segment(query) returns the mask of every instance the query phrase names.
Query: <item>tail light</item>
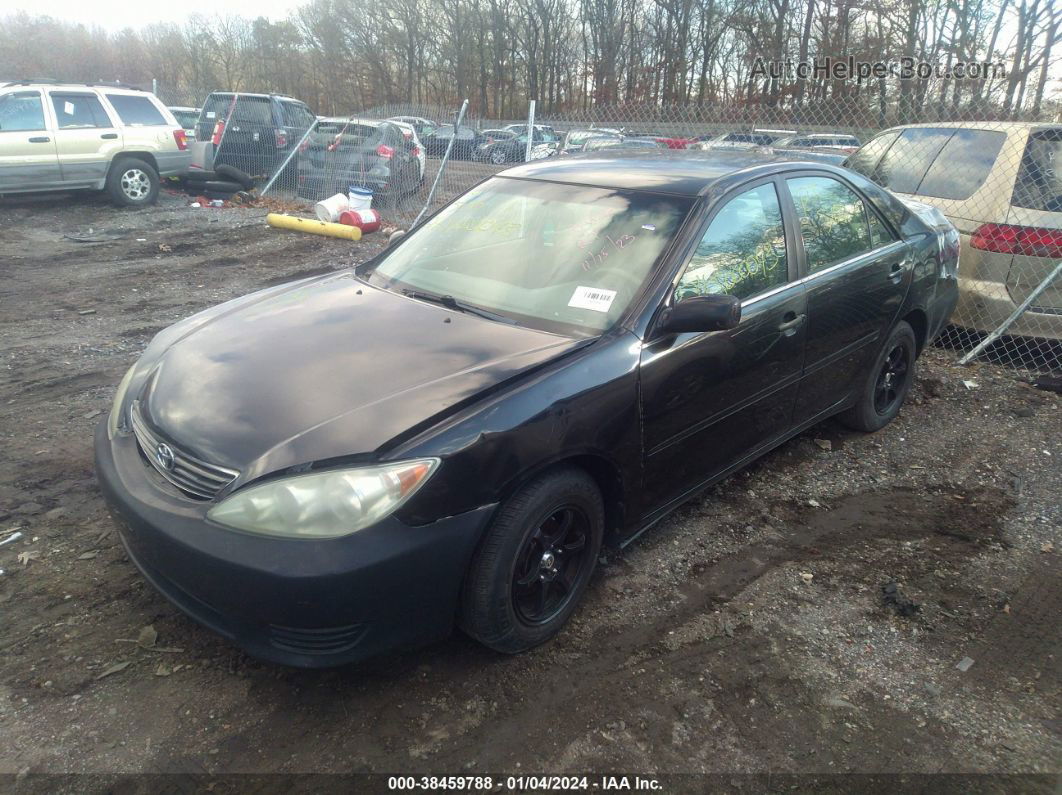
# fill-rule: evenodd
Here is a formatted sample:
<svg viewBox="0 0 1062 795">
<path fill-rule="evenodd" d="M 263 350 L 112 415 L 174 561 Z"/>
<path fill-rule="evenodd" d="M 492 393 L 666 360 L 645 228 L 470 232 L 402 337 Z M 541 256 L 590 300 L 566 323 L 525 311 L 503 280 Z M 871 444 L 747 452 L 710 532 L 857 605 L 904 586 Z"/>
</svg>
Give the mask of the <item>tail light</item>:
<svg viewBox="0 0 1062 795">
<path fill-rule="evenodd" d="M 419 147 L 414 145 L 411 150 L 411 154 L 415 157 L 419 157 L 421 153 L 421 151 Z"/>
<path fill-rule="evenodd" d="M 332 152 L 336 151 L 340 147 L 342 133 L 337 133 L 331 142 L 326 147 L 327 151 Z"/>
<path fill-rule="evenodd" d="M 279 129 L 275 129 L 275 142 L 276 148 L 280 149 L 285 148 L 288 144 L 288 136 L 286 130 L 278 128 Z"/>
<path fill-rule="evenodd" d="M 977 228 L 971 237 L 970 244 L 972 248 L 998 253 L 1015 254 L 1056 259 L 1062 257 L 1062 229 L 1058 229 L 987 223 Z"/>
<path fill-rule="evenodd" d="M 224 134 L 225 126 L 225 122 L 220 120 L 216 122 L 213 131 L 211 141 L 214 146 L 220 146 Z"/>
<path fill-rule="evenodd" d="M 393 148 L 383 144 L 380 144 L 376 149 L 376 154 L 381 157 L 386 159 L 390 159 L 394 154 L 394 150 Z"/>
<path fill-rule="evenodd" d="M 299 152 L 303 153 L 307 152 L 310 148 L 310 141 L 308 137 L 302 141 L 299 146 Z"/>
<path fill-rule="evenodd" d="M 180 128 L 173 130 L 173 134 L 178 150 L 183 151 L 187 150 L 187 137 L 184 128 Z"/>
</svg>

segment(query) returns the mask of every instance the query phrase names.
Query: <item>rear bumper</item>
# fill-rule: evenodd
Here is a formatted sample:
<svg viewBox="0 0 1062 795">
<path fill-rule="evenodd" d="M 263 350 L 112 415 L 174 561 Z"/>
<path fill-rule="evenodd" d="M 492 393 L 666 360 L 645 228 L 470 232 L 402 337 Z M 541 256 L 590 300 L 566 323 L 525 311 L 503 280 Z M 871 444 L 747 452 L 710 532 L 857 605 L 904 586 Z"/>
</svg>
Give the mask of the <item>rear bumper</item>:
<svg viewBox="0 0 1062 795">
<path fill-rule="evenodd" d="M 158 166 L 158 172 L 161 177 L 179 176 L 186 173 L 192 162 L 192 152 L 188 150 L 175 152 L 161 152 L 155 153 L 155 159 Z"/>
<path fill-rule="evenodd" d="M 95 435 L 96 475 L 130 559 L 158 591 L 193 619 L 224 636 L 259 659 L 299 667 L 327 667 L 350 663 L 393 649 L 421 645 L 444 637 L 452 631 L 462 579 L 476 544 L 494 509 L 490 505 L 420 527 L 407 526 L 393 516 L 345 538 L 322 541 L 271 539 L 225 529 L 205 520 L 208 503 L 189 500 L 168 487 L 144 464 L 132 436 L 107 439 L 106 422 L 100 422 Z"/>
</svg>

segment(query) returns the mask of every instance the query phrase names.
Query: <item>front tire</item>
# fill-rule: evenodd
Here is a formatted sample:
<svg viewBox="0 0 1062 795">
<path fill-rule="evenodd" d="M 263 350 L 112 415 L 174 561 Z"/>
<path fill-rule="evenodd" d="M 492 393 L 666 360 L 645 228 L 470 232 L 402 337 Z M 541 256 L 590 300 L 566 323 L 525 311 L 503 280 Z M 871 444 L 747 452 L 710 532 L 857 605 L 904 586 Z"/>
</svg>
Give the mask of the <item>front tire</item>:
<svg viewBox="0 0 1062 795">
<path fill-rule="evenodd" d="M 604 511 L 601 495 L 593 480 L 582 470 L 567 468 L 548 473 L 525 486 L 502 505 L 474 556 L 462 590 L 459 625 L 469 635 L 494 650 L 512 655 L 543 643 L 555 636 L 567 621 L 583 595 L 595 568 L 604 533 Z"/>
<path fill-rule="evenodd" d="M 119 206 L 130 207 L 144 207 L 155 203 L 159 192 L 159 177 L 157 171 L 147 162 L 138 158 L 125 157 L 115 162 L 112 166 L 106 182 L 105 188 L 112 201 Z"/>
<path fill-rule="evenodd" d="M 490 161 L 496 165 L 503 165 L 508 160 L 506 153 L 499 149 L 495 149 L 490 154 Z"/>
<path fill-rule="evenodd" d="M 905 321 L 900 321 L 893 330 L 878 355 L 855 405 L 838 416 L 842 423 L 856 430 L 871 432 L 881 429 L 897 416 L 913 382 L 917 350 L 916 340 L 912 327 Z"/>
</svg>

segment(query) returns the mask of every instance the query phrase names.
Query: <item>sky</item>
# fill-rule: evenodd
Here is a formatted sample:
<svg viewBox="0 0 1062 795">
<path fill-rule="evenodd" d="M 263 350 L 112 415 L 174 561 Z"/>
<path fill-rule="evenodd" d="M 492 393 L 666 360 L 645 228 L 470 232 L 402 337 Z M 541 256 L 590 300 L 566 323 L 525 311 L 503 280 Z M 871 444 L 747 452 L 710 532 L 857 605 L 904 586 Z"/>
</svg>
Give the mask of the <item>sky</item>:
<svg viewBox="0 0 1062 795">
<path fill-rule="evenodd" d="M 0 4 L 3 14 L 24 11 L 32 16 L 45 15 L 88 26 L 96 25 L 110 31 L 116 31 L 126 27 L 139 28 L 156 22 L 183 23 L 192 13 L 231 15 L 253 18 L 263 16 L 275 21 L 285 19 L 297 3 L 290 0 L 222 0 L 197 7 L 180 2 L 131 2 L 127 0 L 93 0 L 89 3 L 82 0 L 6 0 Z"/>
</svg>

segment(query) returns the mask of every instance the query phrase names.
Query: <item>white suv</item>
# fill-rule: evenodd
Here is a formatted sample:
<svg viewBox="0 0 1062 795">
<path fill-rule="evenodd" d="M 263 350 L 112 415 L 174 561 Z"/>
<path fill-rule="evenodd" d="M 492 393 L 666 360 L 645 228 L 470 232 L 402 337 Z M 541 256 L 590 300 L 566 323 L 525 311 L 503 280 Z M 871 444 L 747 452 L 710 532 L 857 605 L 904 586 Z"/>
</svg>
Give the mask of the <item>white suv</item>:
<svg viewBox="0 0 1062 795">
<path fill-rule="evenodd" d="M 113 201 L 122 206 L 143 206 L 156 202 L 160 176 L 176 176 L 186 171 L 191 159 L 184 130 L 167 108 L 151 92 L 105 84 L 67 84 L 27 81 L 0 85 L 0 194 L 77 189 L 106 190 Z"/>
</svg>

